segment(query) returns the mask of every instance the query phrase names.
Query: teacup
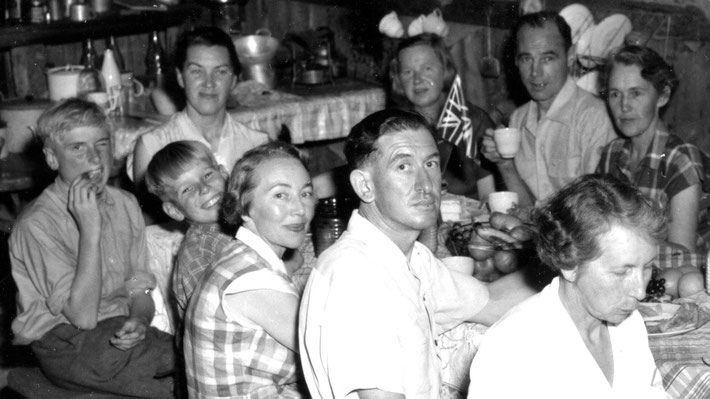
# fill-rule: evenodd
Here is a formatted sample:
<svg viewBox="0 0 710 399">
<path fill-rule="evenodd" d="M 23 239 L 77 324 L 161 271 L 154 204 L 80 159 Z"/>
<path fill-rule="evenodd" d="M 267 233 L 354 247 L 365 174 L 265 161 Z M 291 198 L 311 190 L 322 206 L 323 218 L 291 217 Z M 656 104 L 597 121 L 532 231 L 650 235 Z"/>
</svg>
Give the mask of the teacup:
<svg viewBox="0 0 710 399">
<path fill-rule="evenodd" d="M 488 199 L 488 205 L 491 213 L 495 212 L 506 213 L 511 209 L 517 208 L 519 201 L 519 197 L 517 193 L 509 191 L 501 191 L 489 194 Z"/>
<path fill-rule="evenodd" d="M 88 101 L 96 104 L 103 109 L 106 114 L 107 114 L 117 109 L 118 103 L 118 98 L 107 93 L 102 91 L 95 91 L 95 92 L 84 93 L 84 98 Z"/>
<path fill-rule="evenodd" d="M 401 38 L 404 34 L 404 28 L 395 11 L 393 11 L 383 17 L 380 22 L 378 27 L 380 32 L 391 38 Z"/>
<path fill-rule="evenodd" d="M 522 137 L 521 130 L 514 128 L 501 128 L 494 131 L 494 140 L 498 152 L 502 158 L 513 158 L 520 148 Z"/>
<path fill-rule="evenodd" d="M 409 37 L 417 36 L 418 35 L 424 32 L 424 22 L 426 18 L 424 15 L 420 15 L 420 16 L 413 20 L 409 25 L 407 31 Z"/>
<path fill-rule="evenodd" d="M 434 11 L 424 18 L 423 23 L 423 32 L 433 33 L 439 36 L 444 37 L 448 34 L 449 30 L 448 26 L 444 20 L 440 10 L 437 7 Z"/>
<path fill-rule="evenodd" d="M 474 259 L 470 257 L 466 256 L 453 256 L 440 259 L 448 269 L 455 272 L 472 276 L 475 268 L 474 263 Z"/>
</svg>

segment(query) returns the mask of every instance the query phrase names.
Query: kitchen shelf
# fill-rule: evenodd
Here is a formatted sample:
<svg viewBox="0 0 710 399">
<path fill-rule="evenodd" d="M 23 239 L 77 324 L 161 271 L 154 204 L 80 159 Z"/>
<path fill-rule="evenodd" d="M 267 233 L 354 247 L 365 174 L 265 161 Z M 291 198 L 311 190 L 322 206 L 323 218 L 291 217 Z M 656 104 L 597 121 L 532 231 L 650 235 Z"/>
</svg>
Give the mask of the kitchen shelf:
<svg viewBox="0 0 710 399">
<path fill-rule="evenodd" d="M 170 27 L 180 25 L 189 19 L 197 19 L 201 12 L 202 8 L 192 4 L 169 6 L 166 11 L 145 11 L 123 10 L 119 12 L 112 12 L 84 22 L 79 22 L 68 20 L 57 21 L 47 24 L 29 24 L 7 25 L 0 26 L 0 49 L 4 50 L 11 48 L 33 44 L 59 44 L 80 41 L 86 37 L 95 38 L 101 38 L 111 35 L 132 35 L 149 32 L 155 30 L 164 30 Z"/>
</svg>

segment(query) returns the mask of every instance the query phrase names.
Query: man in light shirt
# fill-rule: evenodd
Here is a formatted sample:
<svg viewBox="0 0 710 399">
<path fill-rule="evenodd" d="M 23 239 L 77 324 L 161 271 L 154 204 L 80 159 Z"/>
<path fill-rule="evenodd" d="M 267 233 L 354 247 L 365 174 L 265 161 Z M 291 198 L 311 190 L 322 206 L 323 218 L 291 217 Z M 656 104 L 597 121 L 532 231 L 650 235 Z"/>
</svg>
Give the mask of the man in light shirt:
<svg viewBox="0 0 710 399">
<path fill-rule="evenodd" d="M 441 389 L 440 334 L 466 321 L 490 325 L 508 309 L 533 293 L 524 283 L 520 275 L 514 274 L 487 285 L 470 276 L 450 272 L 417 238 L 421 231 L 436 223 L 440 204 L 441 176 L 438 147 L 421 114 L 391 109 L 371 114 L 352 129 L 347 141 L 345 152 L 351 170 L 350 182 L 360 201 L 359 208 L 351 216 L 347 230 L 340 239 L 320 256 L 303 295 L 299 318 L 299 336 L 303 369 L 310 393 L 315 398 L 439 398 Z"/>
<path fill-rule="evenodd" d="M 603 101 L 578 87 L 568 73 L 575 60 L 575 52 L 572 46 L 570 28 L 562 17 L 553 12 L 539 12 L 522 16 L 514 30 L 516 40 L 515 61 L 522 82 L 530 96 L 531 100 L 513 112 L 509 126 L 522 131 L 522 141 L 520 149 L 513 159 L 502 158 L 496 149 L 492 130 L 487 131 L 483 141 L 483 155 L 496 164 L 507 188 L 518 193 L 520 198 L 520 205 L 528 206 L 553 194 L 577 177 L 594 172 L 599 162 L 602 147 L 616 137 L 614 130 Z"/>
</svg>

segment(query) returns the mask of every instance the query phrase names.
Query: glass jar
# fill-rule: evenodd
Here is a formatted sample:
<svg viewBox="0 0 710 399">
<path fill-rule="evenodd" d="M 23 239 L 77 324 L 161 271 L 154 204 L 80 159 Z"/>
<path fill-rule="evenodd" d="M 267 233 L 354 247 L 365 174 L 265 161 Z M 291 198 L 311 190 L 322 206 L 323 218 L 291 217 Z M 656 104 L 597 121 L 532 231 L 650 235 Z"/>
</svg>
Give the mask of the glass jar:
<svg viewBox="0 0 710 399">
<path fill-rule="evenodd" d="M 312 235 L 314 251 L 317 258 L 321 253 L 335 242 L 346 229 L 348 220 L 348 208 L 345 204 L 345 200 L 337 197 L 328 197 L 330 198 L 320 199 L 316 207 L 314 218 L 312 224 Z"/>
</svg>

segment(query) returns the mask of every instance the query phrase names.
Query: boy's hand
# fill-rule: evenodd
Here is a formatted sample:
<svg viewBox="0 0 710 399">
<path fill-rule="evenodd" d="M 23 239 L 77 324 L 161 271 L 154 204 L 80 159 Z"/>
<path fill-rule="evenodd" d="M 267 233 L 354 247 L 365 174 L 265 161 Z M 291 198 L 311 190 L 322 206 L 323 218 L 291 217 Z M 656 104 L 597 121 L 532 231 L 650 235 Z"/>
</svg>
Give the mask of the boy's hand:
<svg viewBox="0 0 710 399">
<path fill-rule="evenodd" d="M 110 340 L 110 343 L 117 348 L 121 350 L 128 350 L 134 347 L 144 339 L 147 328 L 146 321 L 142 318 L 137 318 L 131 317 L 126 320 L 120 330 L 116 332 Z"/>
<path fill-rule="evenodd" d="M 98 206 L 98 202 L 96 196 L 96 189 L 85 175 L 83 174 L 74 179 L 70 186 L 68 204 L 68 209 L 76 221 L 81 234 L 99 235 L 102 221 Z"/>
</svg>

